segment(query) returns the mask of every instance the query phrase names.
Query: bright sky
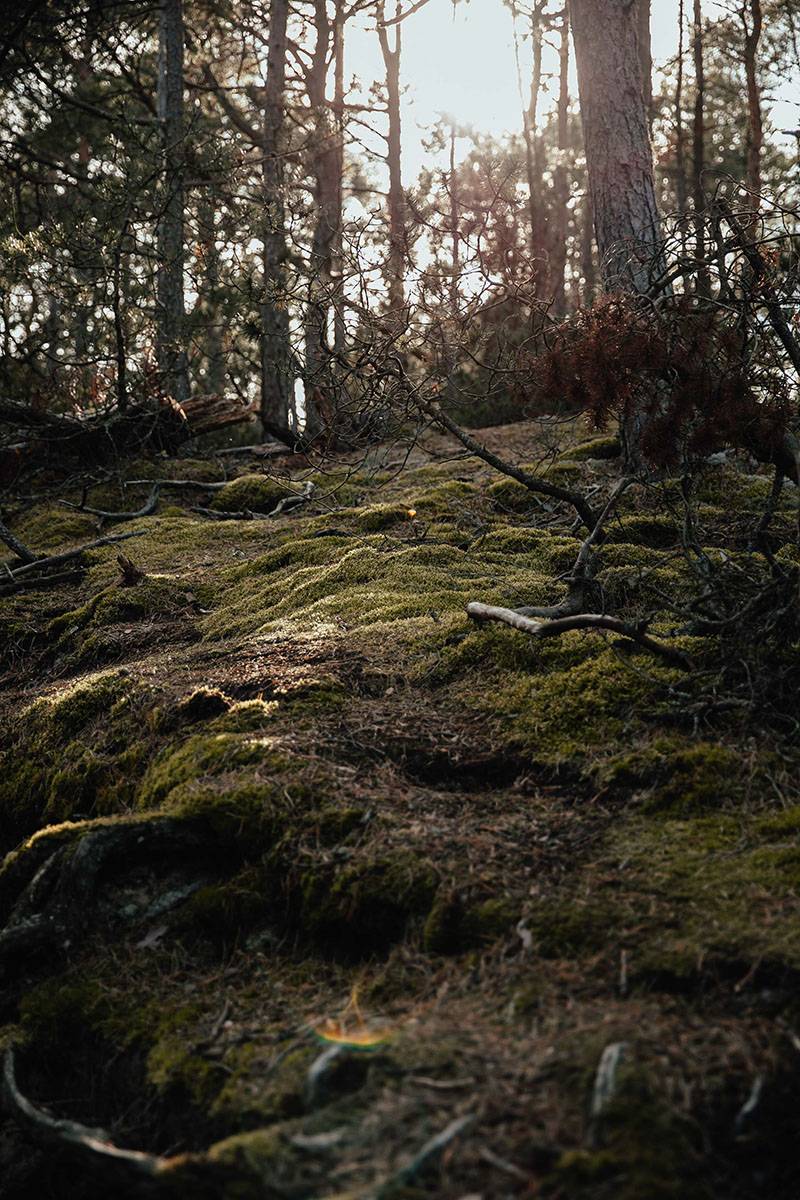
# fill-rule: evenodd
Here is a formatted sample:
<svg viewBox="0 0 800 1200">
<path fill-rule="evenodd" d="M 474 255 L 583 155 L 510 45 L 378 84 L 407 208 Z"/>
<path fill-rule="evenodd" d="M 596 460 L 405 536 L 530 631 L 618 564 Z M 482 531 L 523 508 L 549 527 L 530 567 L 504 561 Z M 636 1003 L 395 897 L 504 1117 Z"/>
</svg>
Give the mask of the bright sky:
<svg viewBox="0 0 800 1200">
<path fill-rule="evenodd" d="M 453 114 L 459 122 L 494 134 L 521 129 L 520 103 L 514 59 L 511 13 L 500 0 L 471 0 L 457 4 L 454 23 L 451 0 L 432 0 L 403 24 L 402 77 L 407 89 L 404 104 L 404 177 L 411 184 L 425 160 L 421 139 L 425 128 L 435 122 L 440 113 Z M 384 76 L 375 28 L 358 28 L 355 22 L 348 30 L 347 75 L 356 74 L 364 82 Z M 656 66 L 676 53 L 677 45 L 677 0 L 652 0 L 653 55 Z M 780 128 L 795 128 L 800 122 L 798 81 L 787 82 L 773 113 L 773 123 Z M 530 59 L 527 43 L 523 50 L 523 73 Z M 716 5 L 706 0 L 705 9 L 711 16 Z M 552 56 L 544 69 L 554 69 L 556 60 Z"/>
</svg>

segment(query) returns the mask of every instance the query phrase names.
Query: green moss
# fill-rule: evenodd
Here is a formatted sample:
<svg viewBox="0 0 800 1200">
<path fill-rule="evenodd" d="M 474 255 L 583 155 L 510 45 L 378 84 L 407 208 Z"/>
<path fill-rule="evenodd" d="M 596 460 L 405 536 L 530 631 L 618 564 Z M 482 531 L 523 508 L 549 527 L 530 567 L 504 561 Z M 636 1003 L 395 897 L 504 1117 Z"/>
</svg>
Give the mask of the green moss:
<svg viewBox="0 0 800 1200">
<path fill-rule="evenodd" d="M 431 864 L 412 855 L 399 854 L 355 863 L 338 870 L 332 877 L 318 868 L 308 872 L 301 881 L 302 894 L 300 920 L 305 931 L 343 953 L 359 957 L 386 947 L 402 936 L 410 920 L 415 917 L 424 918 L 429 911 L 436 891 L 437 877 Z"/>
<path fill-rule="evenodd" d="M 439 891 L 428 914 L 423 931 L 423 946 L 429 952 L 443 954 L 459 953 L 489 944 L 506 935 L 514 926 L 519 918 L 519 906 L 506 898 L 498 897 L 467 905 L 459 894 Z"/>
<path fill-rule="evenodd" d="M 760 966 L 777 974 L 800 969 L 800 854 L 794 829 L 785 838 L 767 823 L 720 815 L 684 821 L 635 821 L 615 831 L 614 860 L 625 861 L 625 892 L 617 898 L 616 926 L 640 923 L 642 910 L 649 913 L 647 924 L 637 935 L 635 955 L 638 970 L 643 976 L 694 978 L 702 971 L 713 975 L 718 964 L 734 963 L 739 976 Z"/>
<path fill-rule="evenodd" d="M 611 757 L 600 771 L 600 778 L 608 787 L 628 791 L 645 789 L 644 811 L 664 813 L 677 817 L 690 816 L 725 806 L 741 797 L 747 773 L 741 755 L 719 744 L 704 742 L 691 743 L 675 738 L 657 738 L 647 746 Z"/>
<path fill-rule="evenodd" d="M 615 459 L 621 455 L 622 449 L 619 437 L 614 435 L 596 437 L 572 447 L 563 452 L 562 459 L 569 461 L 578 461 Z"/>
<path fill-rule="evenodd" d="M 608 525 L 606 535 L 609 543 L 628 543 L 658 549 L 664 549 L 676 546 L 679 542 L 680 532 L 674 521 L 667 517 L 659 516 L 648 516 L 636 514 L 619 517 Z"/>
<path fill-rule="evenodd" d="M 228 483 L 215 494 L 209 506 L 217 511 L 230 512 L 245 512 L 250 511 L 266 513 L 271 512 L 282 499 L 294 493 L 295 489 L 289 483 L 272 479 L 261 475 L 244 475 Z"/>
<path fill-rule="evenodd" d="M 137 777 L 141 772 L 151 750 L 146 721 L 153 702 L 153 690 L 132 680 L 125 672 L 111 672 L 94 675 L 34 703 L 13 723 L 0 756 L 0 838 L 6 848 L 43 822 L 54 823 L 71 818 L 74 814 L 93 815 L 124 811 L 132 802 Z"/>
<path fill-rule="evenodd" d="M 409 512 L 414 511 L 398 503 L 383 503 L 353 510 L 351 515 L 357 529 L 366 533 L 380 532 L 404 524 L 410 526 L 411 517 Z"/>
<path fill-rule="evenodd" d="M 595 1149 L 570 1150 L 563 1153 L 545 1183 L 544 1194 L 578 1200 L 698 1200 L 711 1200 L 712 1191 L 698 1168 L 700 1153 L 691 1123 L 672 1107 L 643 1069 L 623 1065 L 618 1074 L 615 1093 L 594 1128 Z"/>
<path fill-rule="evenodd" d="M 557 760 L 578 757 L 625 737 L 641 727 L 646 716 L 682 677 L 678 671 L 648 659 L 647 673 L 637 670 L 595 636 L 577 633 L 563 635 L 556 644 L 542 643 L 539 673 L 529 676 L 521 674 L 498 688 L 493 697 L 493 709 L 511 723 L 514 741 L 533 750 L 542 759 Z"/>
<path fill-rule="evenodd" d="M 97 519 L 61 507 L 36 506 L 26 515 L 16 518 L 12 523 L 12 530 L 20 540 L 35 552 L 52 552 L 93 540 L 97 537 Z"/>
<path fill-rule="evenodd" d="M 140 808 L 155 808 L 169 801 L 182 784 L 202 784 L 204 780 L 247 767 L 258 767 L 261 773 L 266 773 L 266 779 L 286 770 L 289 765 L 289 759 L 272 740 L 238 733 L 210 732 L 190 736 L 178 747 L 168 747 L 153 763 L 138 791 L 137 803 Z M 191 804 L 190 794 L 185 788 L 175 801 L 182 809 Z M 195 798 L 199 805 L 208 792 L 201 788 Z"/>
</svg>

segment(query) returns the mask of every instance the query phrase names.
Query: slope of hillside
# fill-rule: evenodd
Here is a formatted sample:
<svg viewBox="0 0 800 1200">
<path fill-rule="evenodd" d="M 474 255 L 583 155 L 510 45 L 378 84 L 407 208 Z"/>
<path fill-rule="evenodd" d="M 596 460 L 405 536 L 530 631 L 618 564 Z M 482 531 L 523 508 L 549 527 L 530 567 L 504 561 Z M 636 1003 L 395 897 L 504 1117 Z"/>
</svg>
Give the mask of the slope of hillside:
<svg viewBox="0 0 800 1200">
<path fill-rule="evenodd" d="M 1 1041 L 22 1092 L 42 1111 L 106 1131 L 117 1145 L 149 1152 L 147 1171 L 84 1146 L 41 1151 L 44 1127 L 8 1119 L 0 1134 L 4 1196 L 417 1197 L 795 1197 L 800 1181 L 794 1143 L 800 1072 L 796 1002 L 800 963 L 800 805 L 794 713 L 766 721 L 720 678 L 706 638 L 677 639 L 698 665 L 690 674 L 610 635 L 581 631 L 538 642 L 505 627 L 469 624 L 465 603 L 551 604 L 561 596 L 581 538 L 570 517 L 432 434 L 413 447 L 382 447 L 359 461 L 269 468 L 254 459 L 222 490 L 201 487 L 220 478 L 220 460 L 159 461 L 127 473 L 197 483 L 163 487 L 157 514 L 124 525 L 141 536 L 90 552 L 86 575 L 57 589 L 12 593 L 1 599 L 3 748 L 0 758 Z M 635 487 L 609 528 L 598 582 L 609 601 L 665 630 L 693 582 L 681 548 L 680 508 Z M 770 489 L 770 478 L 728 461 L 709 468 L 699 485 L 699 512 L 706 552 L 737 562 Z M 38 549 L 61 548 L 97 537 L 98 518 L 61 507 L 53 494 L 15 517 L 15 534 Z M 550 476 L 603 490 L 614 477 L 613 446 L 601 439 L 550 457 Z M 541 429 L 519 425 L 483 432 L 492 446 L 516 461 L 548 459 Z M 777 510 L 775 554 L 797 562 L 795 489 Z M 138 507 L 150 490 L 101 485 L 84 502 L 98 509 Z M 271 518 L 254 520 L 313 480 L 312 500 Z M 122 548 L 144 577 L 125 587 L 115 557 Z M 798 646 L 786 645 L 784 664 L 797 680 Z"/>
</svg>

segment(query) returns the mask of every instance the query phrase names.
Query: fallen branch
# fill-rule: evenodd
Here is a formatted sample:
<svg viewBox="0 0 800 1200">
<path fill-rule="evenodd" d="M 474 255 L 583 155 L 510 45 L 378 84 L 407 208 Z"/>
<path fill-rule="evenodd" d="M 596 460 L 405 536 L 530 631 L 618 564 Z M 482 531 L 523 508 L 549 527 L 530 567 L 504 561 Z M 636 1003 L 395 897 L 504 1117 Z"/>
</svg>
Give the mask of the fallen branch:
<svg viewBox="0 0 800 1200">
<path fill-rule="evenodd" d="M 471 619 L 481 622 L 500 622 L 532 636 L 541 638 L 561 635 L 572 630 L 606 630 L 617 634 L 684 670 L 692 670 L 693 666 L 691 659 L 682 652 L 652 638 L 644 632 L 644 624 L 636 625 L 608 615 L 586 613 L 567 616 L 548 621 L 536 621 L 512 609 L 487 605 L 479 602 L 470 602 L 465 610 Z"/>
<path fill-rule="evenodd" d="M 161 486 L 157 481 L 153 486 L 149 497 L 143 506 L 138 510 L 131 512 L 118 512 L 101 510 L 86 506 L 82 504 L 78 505 L 65 500 L 58 500 L 61 505 L 82 513 L 98 517 L 109 523 L 132 520 L 151 515 L 156 511 Z"/>
<path fill-rule="evenodd" d="M 11 569 L 11 575 L 14 581 L 32 571 L 45 570 L 52 566 L 56 566 L 80 556 L 85 552 L 135 537 L 144 535 L 142 529 L 100 538 L 68 551 L 42 558 L 33 559 L 17 569 Z"/>
<path fill-rule="evenodd" d="M 6 583 L 0 582 L 0 596 L 7 596 L 21 591 L 38 590 L 80 578 L 83 574 L 83 569 L 78 566 L 67 571 L 49 574 L 36 578 L 27 578 L 20 581 L 14 581 L 14 575 L 9 575 L 11 582 Z"/>
<path fill-rule="evenodd" d="M 427 1141 L 409 1163 L 398 1171 L 380 1187 L 377 1193 L 378 1200 L 391 1195 L 398 1188 L 408 1184 L 418 1175 L 420 1171 L 438 1160 L 450 1143 L 472 1125 L 476 1119 L 475 1115 L 471 1114 L 453 1120 L 445 1129 Z"/>
<path fill-rule="evenodd" d="M 35 553 L 22 543 L 8 528 L 1 520 L 0 523 L 0 540 L 8 546 L 23 563 L 31 563 L 37 560 Z"/>
</svg>

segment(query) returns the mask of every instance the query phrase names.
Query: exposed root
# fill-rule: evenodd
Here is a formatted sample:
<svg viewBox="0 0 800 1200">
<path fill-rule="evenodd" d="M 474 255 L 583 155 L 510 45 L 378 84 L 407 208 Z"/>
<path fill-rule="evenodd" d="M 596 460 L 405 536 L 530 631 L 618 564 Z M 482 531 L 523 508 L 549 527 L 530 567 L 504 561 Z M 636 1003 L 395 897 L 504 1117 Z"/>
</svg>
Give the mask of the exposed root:
<svg viewBox="0 0 800 1200">
<path fill-rule="evenodd" d="M 98 908 L 95 901 L 104 874 L 119 866 L 117 875 L 157 856 L 170 855 L 180 862 L 190 853 L 212 848 L 213 840 L 208 832 L 192 822 L 160 817 L 141 820 L 81 823 L 59 828 L 56 849 L 46 837 L 33 838 L 5 868 L 0 878 L 0 890 L 14 893 L 7 921 L 0 934 L 0 973 L 8 960 L 48 945 L 55 947 L 68 941 L 76 930 L 86 928 L 87 914 Z"/>
<path fill-rule="evenodd" d="M 170 1160 L 144 1152 L 124 1149 L 115 1145 L 106 1131 L 61 1118 L 54 1118 L 32 1104 L 21 1092 L 16 1082 L 15 1055 L 12 1047 L 5 1051 L 3 1066 L 2 1087 L 3 1104 L 8 1114 L 37 1142 L 78 1151 L 85 1160 L 107 1169 L 111 1167 L 116 1174 L 122 1173 L 145 1179 L 153 1179 L 165 1170 Z"/>
</svg>

